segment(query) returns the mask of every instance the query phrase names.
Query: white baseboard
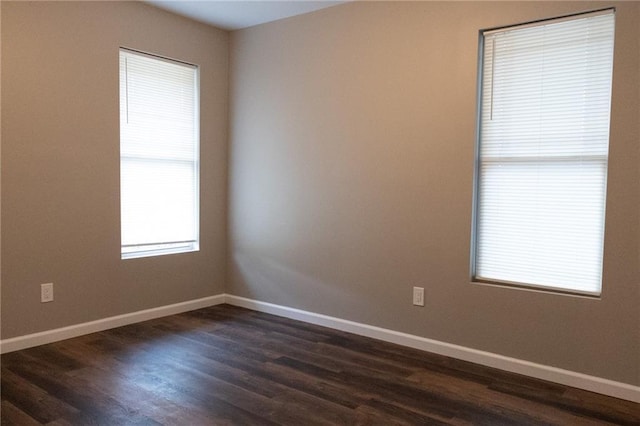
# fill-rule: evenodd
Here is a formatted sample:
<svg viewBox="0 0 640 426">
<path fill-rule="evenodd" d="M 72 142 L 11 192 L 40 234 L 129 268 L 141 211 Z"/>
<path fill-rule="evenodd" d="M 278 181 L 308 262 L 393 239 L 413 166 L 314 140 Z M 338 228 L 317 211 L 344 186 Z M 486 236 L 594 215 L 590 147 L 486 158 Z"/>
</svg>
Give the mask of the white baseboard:
<svg viewBox="0 0 640 426">
<path fill-rule="evenodd" d="M 225 302 L 229 304 L 323 326 L 409 347 L 523 375 L 614 397 L 640 403 L 640 387 L 571 371 L 487 352 L 382 328 L 315 313 L 231 295 L 225 293 Z"/>
<path fill-rule="evenodd" d="M 93 321 L 65 327 L 2 340 L 0 342 L 0 353 L 6 353 L 80 336 L 113 328 L 171 315 L 220 304 L 225 303 L 225 294 L 212 296 L 178 303 L 134 312 Z"/>
<path fill-rule="evenodd" d="M 54 342 L 161 317 L 225 303 L 340 330 L 466 361 L 594 392 L 618 398 L 640 403 L 640 387 L 558 368 L 500 355 L 369 325 L 288 307 L 225 294 L 213 296 L 135 312 L 70 326 L 3 340 L 0 340 L 0 353 L 5 353 Z"/>
</svg>

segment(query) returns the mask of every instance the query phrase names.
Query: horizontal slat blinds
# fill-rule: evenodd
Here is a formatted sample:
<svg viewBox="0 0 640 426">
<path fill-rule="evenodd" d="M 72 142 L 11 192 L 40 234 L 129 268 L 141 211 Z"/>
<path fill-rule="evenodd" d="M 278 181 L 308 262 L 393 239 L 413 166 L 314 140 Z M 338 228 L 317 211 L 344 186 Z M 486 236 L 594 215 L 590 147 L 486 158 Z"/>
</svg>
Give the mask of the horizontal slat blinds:
<svg viewBox="0 0 640 426">
<path fill-rule="evenodd" d="M 120 49 L 121 203 L 121 242 L 123 258 L 198 250 L 199 171 L 198 98 L 197 70 L 195 66 Z"/>
<path fill-rule="evenodd" d="M 601 293 L 604 224 L 614 32 L 614 12 L 606 11 L 485 32 L 482 38 L 482 67 L 476 220 L 475 279 L 496 282 L 523 284 L 580 293 L 597 294 Z"/>
</svg>

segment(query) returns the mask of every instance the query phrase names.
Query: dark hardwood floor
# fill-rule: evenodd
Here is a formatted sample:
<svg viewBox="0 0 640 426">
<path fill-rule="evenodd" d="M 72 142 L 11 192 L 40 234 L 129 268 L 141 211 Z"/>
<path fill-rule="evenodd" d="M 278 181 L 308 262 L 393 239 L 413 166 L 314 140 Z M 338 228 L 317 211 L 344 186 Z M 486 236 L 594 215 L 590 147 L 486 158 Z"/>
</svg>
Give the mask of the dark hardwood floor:
<svg viewBox="0 0 640 426">
<path fill-rule="evenodd" d="M 458 425 L 553 425 L 640 424 L 640 405 L 595 394 L 313 325 L 226 305 L 191 312 L 110 330 L 3 355 L 1 361 L 1 425 L 159 425 L 263 425 L 276 424 L 299 425 L 407 425 L 453 424 Z"/>
</svg>

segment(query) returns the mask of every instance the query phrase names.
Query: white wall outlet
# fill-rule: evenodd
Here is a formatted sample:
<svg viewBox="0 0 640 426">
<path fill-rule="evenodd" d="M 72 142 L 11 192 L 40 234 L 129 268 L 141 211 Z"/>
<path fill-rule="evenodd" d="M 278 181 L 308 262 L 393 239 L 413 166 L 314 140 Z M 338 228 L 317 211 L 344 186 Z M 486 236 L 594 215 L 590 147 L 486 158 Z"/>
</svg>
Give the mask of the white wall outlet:
<svg viewBox="0 0 640 426">
<path fill-rule="evenodd" d="M 424 306 L 424 288 L 420 287 L 413 287 L 413 305 L 422 306 Z"/>
<path fill-rule="evenodd" d="M 52 302 L 54 299 L 53 287 L 53 283 L 44 283 L 46 284 L 41 284 L 41 302 L 43 303 L 48 302 Z"/>
</svg>

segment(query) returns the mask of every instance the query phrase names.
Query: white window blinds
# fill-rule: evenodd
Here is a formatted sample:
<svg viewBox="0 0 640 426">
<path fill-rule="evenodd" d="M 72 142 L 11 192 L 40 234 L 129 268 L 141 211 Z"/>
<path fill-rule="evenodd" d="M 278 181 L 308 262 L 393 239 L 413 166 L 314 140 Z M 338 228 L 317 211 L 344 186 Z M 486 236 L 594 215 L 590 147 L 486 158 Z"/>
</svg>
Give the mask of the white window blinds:
<svg viewBox="0 0 640 426">
<path fill-rule="evenodd" d="M 526 285 L 579 293 L 601 294 L 604 225 L 614 33 L 614 11 L 608 10 L 490 31 L 482 33 L 481 85 L 477 171 L 474 276 L 475 280 Z"/>
<path fill-rule="evenodd" d="M 121 48 L 120 55 L 121 221 L 121 258 L 139 257 L 198 250 L 199 194 L 199 119 L 198 80 L 197 67 L 187 64 L 127 50 Z"/>
</svg>

